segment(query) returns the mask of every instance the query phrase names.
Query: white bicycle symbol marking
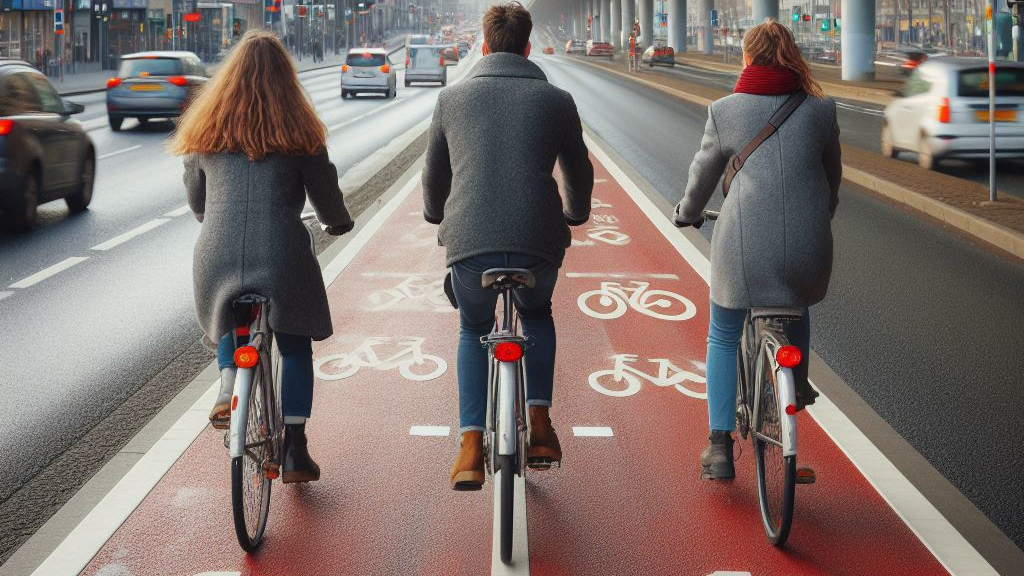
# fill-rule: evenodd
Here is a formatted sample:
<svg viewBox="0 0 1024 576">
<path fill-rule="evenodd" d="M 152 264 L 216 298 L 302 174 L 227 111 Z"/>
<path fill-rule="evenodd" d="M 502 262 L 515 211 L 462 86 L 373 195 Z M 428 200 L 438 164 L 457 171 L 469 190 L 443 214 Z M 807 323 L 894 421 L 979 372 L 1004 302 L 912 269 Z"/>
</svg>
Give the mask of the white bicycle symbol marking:
<svg viewBox="0 0 1024 576">
<path fill-rule="evenodd" d="M 592 198 L 592 209 L 603 208 L 612 208 L 613 206 L 602 201 L 596 198 Z"/>
<path fill-rule="evenodd" d="M 601 226 L 592 227 L 587 230 L 587 235 L 591 240 L 580 241 L 576 240 L 572 240 L 572 245 L 577 246 L 592 246 L 596 245 L 595 240 L 614 246 L 623 246 L 629 244 L 631 240 L 630 236 L 620 231 L 617 226 L 607 225 L 599 225 Z"/>
<path fill-rule="evenodd" d="M 360 368 L 371 368 L 382 371 L 398 368 L 401 375 L 407 380 L 423 382 L 435 379 L 447 372 L 447 364 L 443 358 L 423 353 L 422 345 L 426 338 L 410 337 L 406 338 L 368 337 L 353 352 L 330 355 L 320 358 L 314 362 L 314 370 L 317 377 L 324 380 L 340 380 L 350 377 L 358 372 Z M 396 353 L 382 360 L 374 349 L 379 345 L 393 342 L 403 347 Z"/>
<path fill-rule="evenodd" d="M 697 309 L 693 302 L 681 295 L 665 290 L 647 290 L 651 283 L 639 281 L 631 281 L 632 288 L 617 282 L 601 282 L 601 288 L 582 293 L 578 298 L 577 303 L 582 312 L 592 317 L 605 320 L 618 318 L 624 315 L 629 307 L 643 314 L 659 319 L 671 321 L 683 321 L 695 317 Z M 673 313 L 672 311 L 677 303 L 683 307 L 682 311 Z M 588 303 L 596 297 L 596 307 Z"/>
<path fill-rule="evenodd" d="M 610 357 L 615 361 L 613 369 L 594 372 L 589 376 L 589 384 L 596 392 L 613 397 L 625 397 L 633 395 L 641 390 L 642 379 L 660 387 L 673 387 L 680 392 L 693 398 L 706 400 L 706 377 L 699 374 L 681 369 L 667 359 L 659 358 L 647 360 L 658 365 L 657 375 L 650 375 L 630 365 L 638 360 L 638 356 L 634 354 L 618 354 Z M 701 362 L 690 361 L 697 369 L 706 370 L 706 366 Z M 695 389 L 692 384 L 704 385 L 705 391 Z M 690 387 L 683 385 L 688 382 L 692 383 Z"/>
<path fill-rule="evenodd" d="M 619 219 L 613 215 L 593 215 L 592 220 L 597 223 L 613 225 L 618 223 Z"/>
<path fill-rule="evenodd" d="M 431 279 L 420 275 L 415 275 L 407 278 L 397 285 L 391 288 L 377 290 L 370 294 L 368 310 L 373 311 L 380 311 L 394 308 L 409 309 L 426 309 L 438 312 L 450 312 L 454 311 L 443 290 L 444 278 Z"/>
</svg>

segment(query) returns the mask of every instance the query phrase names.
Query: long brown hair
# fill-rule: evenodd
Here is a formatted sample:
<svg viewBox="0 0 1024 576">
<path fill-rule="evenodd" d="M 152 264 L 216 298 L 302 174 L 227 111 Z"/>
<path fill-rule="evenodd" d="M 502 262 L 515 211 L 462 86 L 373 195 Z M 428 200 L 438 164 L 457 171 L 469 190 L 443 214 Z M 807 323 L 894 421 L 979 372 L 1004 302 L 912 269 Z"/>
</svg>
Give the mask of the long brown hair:
<svg viewBox="0 0 1024 576">
<path fill-rule="evenodd" d="M 296 69 L 280 40 L 268 31 L 256 29 L 246 33 L 213 77 L 202 89 L 183 115 L 169 147 L 172 153 L 180 155 L 194 153 L 243 153 L 251 160 L 259 160 L 270 154 L 295 155 L 314 155 L 326 146 L 326 127 L 316 114 L 298 79 Z"/>
<path fill-rule="evenodd" d="M 763 23 L 756 25 L 747 31 L 743 39 L 743 52 L 749 59 L 751 65 L 786 68 L 796 74 L 800 81 L 804 90 L 809 94 L 820 99 L 826 97 L 821 87 L 812 77 L 810 68 L 804 59 L 791 31 L 777 21 L 767 18 Z"/>
</svg>

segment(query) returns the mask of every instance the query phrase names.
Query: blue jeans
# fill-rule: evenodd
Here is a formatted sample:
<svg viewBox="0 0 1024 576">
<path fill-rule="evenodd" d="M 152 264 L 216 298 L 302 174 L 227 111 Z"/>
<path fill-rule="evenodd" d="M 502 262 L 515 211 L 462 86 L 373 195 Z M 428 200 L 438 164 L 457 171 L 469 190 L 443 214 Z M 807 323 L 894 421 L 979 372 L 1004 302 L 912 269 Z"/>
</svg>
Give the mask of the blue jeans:
<svg viewBox="0 0 1024 576">
<path fill-rule="evenodd" d="M 709 424 L 712 431 L 733 431 L 736 427 L 737 366 L 737 352 L 742 334 L 742 327 L 748 310 L 724 308 L 711 301 L 710 310 L 710 322 L 707 341 L 707 387 L 709 418 Z M 786 331 L 791 343 L 799 347 L 803 353 L 802 363 L 794 369 L 794 375 L 797 381 L 806 380 L 809 360 L 810 326 L 809 310 L 805 309 L 803 319 L 798 322 L 788 323 Z"/>
<path fill-rule="evenodd" d="M 283 415 L 308 418 L 311 414 L 314 378 L 312 360 L 311 337 L 279 333 L 273 333 L 282 356 L 281 387 Z M 217 352 L 218 369 L 234 366 L 235 345 L 232 333 L 228 333 L 220 340 Z M 248 337 L 239 337 L 238 347 L 248 343 Z"/>
<path fill-rule="evenodd" d="M 465 259 L 452 265 L 453 287 L 460 314 L 460 335 L 457 356 L 457 371 L 460 407 L 460 432 L 471 430 L 484 430 L 486 418 L 487 388 L 489 354 L 479 339 L 489 334 L 494 326 L 496 305 L 499 297 L 498 291 L 481 288 L 481 276 L 486 269 L 507 267 L 531 269 L 536 279 L 535 287 L 514 292 L 514 303 L 519 315 L 524 335 L 531 338 L 531 345 L 525 350 L 527 389 L 527 405 L 551 406 L 556 346 L 556 337 L 551 308 L 551 298 L 558 275 L 558 266 L 538 257 L 515 253 L 491 253 Z"/>
</svg>

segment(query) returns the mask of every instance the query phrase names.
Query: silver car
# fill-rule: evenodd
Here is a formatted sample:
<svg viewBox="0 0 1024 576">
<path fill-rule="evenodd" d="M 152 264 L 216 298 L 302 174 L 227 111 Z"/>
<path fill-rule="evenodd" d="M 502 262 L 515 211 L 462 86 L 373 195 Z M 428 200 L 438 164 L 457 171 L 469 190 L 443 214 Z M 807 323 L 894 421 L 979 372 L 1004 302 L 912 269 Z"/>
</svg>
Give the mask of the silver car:
<svg viewBox="0 0 1024 576">
<path fill-rule="evenodd" d="M 412 82 L 439 82 L 442 86 L 446 86 L 447 80 L 447 71 L 442 53 L 442 47 L 434 45 L 412 45 L 407 50 L 407 55 L 405 79 L 405 87 L 410 86 Z"/>
<path fill-rule="evenodd" d="M 108 79 L 106 99 L 110 128 L 114 131 L 119 131 L 125 118 L 134 117 L 143 123 L 153 118 L 173 118 L 179 116 L 196 90 L 208 80 L 208 76 L 198 56 L 191 52 L 175 51 L 132 53 L 122 57 L 117 77 Z"/>
<path fill-rule="evenodd" d="M 989 74 L 987 61 L 979 58 L 940 58 L 927 59 L 915 69 L 908 79 L 903 90 L 886 109 L 881 138 L 881 150 L 884 155 L 895 158 L 901 151 L 917 152 L 920 167 L 931 170 L 940 161 L 947 158 L 988 159 L 990 154 L 989 131 Z M 996 79 L 996 154 L 998 158 L 1024 158 L 1024 64 L 1002 61 L 997 64 Z"/>
<path fill-rule="evenodd" d="M 381 93 L 386 98 L 394 98 L 397 93 L 396 87 L 397 81 L 396 72 L 385 49 L 378 48 L 356 48 L 350 50 L 346 58 L 346 63 L 342 66 L 341 87 L 341 98 L 353 97 L 361 93 Z"/>
</svg>

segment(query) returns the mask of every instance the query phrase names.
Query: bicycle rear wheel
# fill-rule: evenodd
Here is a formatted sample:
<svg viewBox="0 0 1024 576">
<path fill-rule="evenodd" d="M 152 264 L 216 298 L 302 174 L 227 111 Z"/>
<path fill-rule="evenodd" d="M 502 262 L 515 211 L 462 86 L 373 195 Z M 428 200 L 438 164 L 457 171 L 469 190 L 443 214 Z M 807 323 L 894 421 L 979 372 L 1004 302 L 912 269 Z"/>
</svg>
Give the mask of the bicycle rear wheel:
<svg viewBox="0 0 1024 576">
<path fill-rule="evenodd" d="M 514 479 L 516 474 L 517 466 L 514 456 L 499 456 L 501 480 L 498 487 L 500 504 L 500 556 L 503 563 L 511 564 L 513 545 L 513 525 Z"/>
<path fill-rule="evenodd" d="M 753 439 L 759 499 L 763 523 L 768 539 L 777 547 L 783 546 L 789 534 L 792 522 L 795 492 L 796 456 L 784 456 L 781 438 L 781 407 L 779 406 L 774 367 L 766 337 L 760 341 L 755 392 L 758 406 L 753 427 Z"/>
<path fill-rule="evenodd" d="M 247 552 L 254 552 L 261 543 L 266 528 L 269 511 L 271 491 L 271 479 L 267 476 L 264 466 L 272 455 L 272 420 L 269 413 L 271 407 L 269 386 L 273 386 L 266 350 L 261 350 L 260 362 L 254 367 L 245 430 L 245 441 L 246 447 L 244 455 L 233 458 L 231 479 L 233 516 L 236 535 L 240 546 Z"/>
</svg>

